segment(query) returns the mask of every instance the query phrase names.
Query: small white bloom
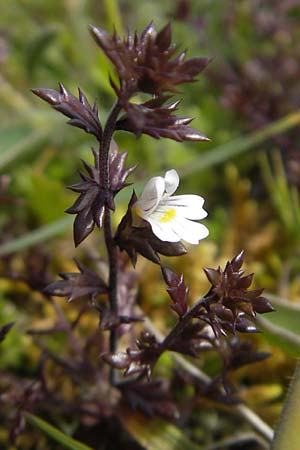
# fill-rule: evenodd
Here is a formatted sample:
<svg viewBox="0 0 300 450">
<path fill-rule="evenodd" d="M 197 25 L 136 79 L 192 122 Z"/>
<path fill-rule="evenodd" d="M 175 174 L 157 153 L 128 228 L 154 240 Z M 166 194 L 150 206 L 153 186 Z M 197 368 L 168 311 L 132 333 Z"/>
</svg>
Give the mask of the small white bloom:
<svg viewBox="0 0 300 450">
<path fill-rule="evenodd" d="M 134 210 L 137 215 L 150 223 L 153 232 L 161 241 L 176 242 L 183 240 L 191 244 L 198 244 L 200 240 L 208 236 L 209 232 L 204 225 L 193 221 L 202 219 L 207 216 L 207 212 L 203 209 L 204 199 L 197 195 L 184 195 L 172 196 L 179 184 L 179 176 L 175 169 L 166 172 L 165 177 L 158 176 L 150 179 L 146 185 L 139 199 L 134 205 Z"/>
</svg>

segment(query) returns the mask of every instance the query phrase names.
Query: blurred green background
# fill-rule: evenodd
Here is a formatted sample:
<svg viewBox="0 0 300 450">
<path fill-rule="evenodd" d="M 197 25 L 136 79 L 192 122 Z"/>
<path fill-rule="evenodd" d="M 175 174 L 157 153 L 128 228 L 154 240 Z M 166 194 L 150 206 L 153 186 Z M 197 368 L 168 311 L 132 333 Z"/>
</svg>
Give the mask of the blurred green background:
<svg viewBox="0 0 300 450">
<path fill-rule="evenodd" d="M 147 136 L 135 139 L 133 135 L 119 132 L 115 136 L 121 150 L 128 150 L 128 165 L 139 163 L 131 179 L 140 191 L 143 181 L 174 167 L 182 175 L 180 191 L 200 194 L 205 198 L 210 234 L 208 239 L 174 264 L 179 270 L 186 271 L 194 300 L 207 289 L 201 267 L 221 265 L 245 248 L 247 269 L 255 272 L 256 285 L 265 287 L 278 312 L 260 323 L 264 333 L 258 344 L 273 355 L 265 365 L 264 373 L 252 368 L 248 375 L 254 381 L 251 389 L 244 388 L 244 398 L 273 425 L 281 408 L 283 395 L 300 347 L 300 262 L 299 258 L 300 228 L 300 158 L 299 154 L 300 134 L 300 7 L 297 1 L 221 0 L 190 0 L 138 2 L 134 0 L 0 0 L 0 239 L 1 273 L 26 271 L 26 257 L 37 249 L 52 256 L 53 275 L 72 266 L 72 258 L 101 245 L 101 235 L 88 238 L 82 249 L 74 250 L 72 238 L 72 218 L 63 212 L 74 201 L 74 195 L 65 187 L 78 181 L 81 158 L 90 159 L 89 148 L 96 143 L 86 134 L 65 124 L 66 120 L 32 94 L 29 89 L 39 87 L 56 88 L 60 81 L 75 95 L 79 85 L 91 101 L 97 98 L 101 120 L 105 120 L 115 96 L 107 78 L 114 70 L 89 36 L 88 25 L 93 24 L 112 32 L 114 28 L 121 34 L 131 30 L 142 31 L 152 18 L 158 30 L 170 20 L 174 39 L 181 49 L 188 48 L 188 57 L 199 55 L 213 56 L 213 60 L 195 84 L 186 85 L 176 98 L 181 99 L 180 115 L 194 117 L 193 125 L 212 140 L 208 143 L 179 143 L 166 139 L 154 140 Z M 0 282 L 0 326 L 14 319 L 22 325 L 13 330 L 2 346 L 0 367 L 19 374 L 25 361 L 30 361 L 28 372 L 34 372 L 35 360 L 30 339 L 22 333 L 25 328 L 46 318 L 47 308 L 36 305 L 31 293 L 4 278 Z M 140 291 L 140 301 L 147 313 L 164 328 L 167 322 L 167 302 L 157 269 L 149 266 Z M 119 196 L 115 224 L 121 219 L 131 192 L 130 187 Z M 161 324 L 161 311 L 166 323 Z"/>
</svg>

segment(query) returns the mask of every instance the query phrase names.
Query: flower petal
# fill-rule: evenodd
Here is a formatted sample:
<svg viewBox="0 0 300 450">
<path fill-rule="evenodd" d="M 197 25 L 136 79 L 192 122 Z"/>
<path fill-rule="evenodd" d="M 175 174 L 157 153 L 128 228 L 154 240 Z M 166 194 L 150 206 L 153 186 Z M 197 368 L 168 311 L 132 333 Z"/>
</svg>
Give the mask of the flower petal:
<svg viewBox="0 0 300 450">
<path fill-rule="evenodd" d="M 183 240 L 191 244 L 198 244 L 200 240 L 206 238 L 209 232 L 205 225 L 192 221 L 206 218 L 207 212 L 203 209 L 204 199 L 197 195 L 186 195 L 172 196 L 179 184 L 179 177 L 177 171 L 173 169 L 166 172 L 164 178 L 160 177 L 152 177 L 146 185 L 140 198 L 134 205 L 137 214 L 150 223 L 153 232 L 161 241 L 172 242 L 177 242 Z"/>
<path fill-rule="evenodd" d="M 139 215 L 144 216 L 151 213 L 156 208 L 163 196 L 165 188 L 165 181 L 163 177 L 154 177 L 149 180 L 146 185 L 139 199 L 134 206 L 139 210 Z"/>
<path fill-rule="evenodd" d="M 174 169 L 167 171 L 164 178 L 165 180 L 165 190 L 167 195 L 169 196 L 173 194 L 176 190 L 178 188 L 179 182 L 179 177 L 177 171 Z"/>
<path fill-rule="evenodd" d="M 208 229 L 203 224 L 186 219 L 177 217 L 174 221 L 170 222 L 173 230 L 181 239 L 191 244 L 197 245 L 199 241 L 207 237 L 209 233 Z"/>
<path fill-rule="evenodd" d="M 163 199 L 163 204 L 171 207 L 175 207 L 179 214 L 183 217 L 194 220 L 199 220 L 204 218 L 207 216 L 207 212 L 203 209 L 204 199 L 200 196 L 191 194 L 189 195 L 182 195 L 170 197 L 164 200 Z"/>
<path fill-rule="evenodd" d="M 203 225 L 189 220 L 181 215 L 176 208 L 160 204 L 158 208 L 146 219 L 151 225 L 153 233 L 160 239 L 164 241 L 177 242 L 181 239 L 191 244 L 197 244 L 200 240 L 205 238 L 209 233 L 208 229 Z"/>
<path fill-rule="evenodd" d="M 162 223 L 151 217 L 150 217 L 146 219 L 150 224 L 153 232 L 161 241 L 174 242 L 179 242 L 181 238 L 173 231 L 171 223 L 172 222 Z"/>
</svg>

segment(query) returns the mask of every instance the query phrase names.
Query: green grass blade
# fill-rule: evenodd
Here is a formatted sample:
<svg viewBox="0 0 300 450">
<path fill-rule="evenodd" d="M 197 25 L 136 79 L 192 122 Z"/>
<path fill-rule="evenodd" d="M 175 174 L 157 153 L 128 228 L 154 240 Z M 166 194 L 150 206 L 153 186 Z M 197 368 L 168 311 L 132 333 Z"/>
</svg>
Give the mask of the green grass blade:
<svg viewBox="0 0 300 450">
<path fill-rule="evenodd" d="M 298 190 L 289 184 L 286 175 L 283 162 L 280 153 L 276 150 L 271 155 L 271 162 L 265 153 L 259 154 L 259 160 L 261 168 L 262 178 L 268 191 L 270 198 L 277 213 L 289 236 L 294 237 L 298 240 L 299 236 L 300 218 L 300 204 Z"/>
<path fill-rule="evenodd" d="M 123 29 L 121 16 L 119 8 L 118 1 L 116 0 L 104 0 L 104 4 L 106 13 L 108 28 L 110 28 L 114 27 L 118 33 L 122 36 L 123 32 Z"/>
<path fill-rule="evenodd" d="M 294 212 L 295 218 L 297 223 L 300 224 L 300 198 L 299 193 L 296 187 L 294 186 L 290 186 L 291 204 Z"/>
<path fill-rule="evenodd" d="M 27 422 L 34 426 L 38 428 L 54 440 L 59 443 L 64 447 L 71 450 L 93 450 L 92 448 L 68 436 L 58 429 L 52 425 L 36 416 L 27 412 L 25 415 Z"/>
<path fill-rule="evenodd" d="M 260 317 L 257 320 L 257 324 L 259 328 L 263 333 L 264 338 L 269 342 L 275 347 L 279 348 L 286 354 L 291 356 L 296 357 L 300 355 L 300 336 L 297 334 L 287 329 L 274 324 L 264 318 Z"/>
<path fill-rule="evenodd" d="M 66 216 L 61 219 L 55 221 L 49 224 L 31 232 L 25 235 L 5 243 L 0 246 L 0 257 L 14 252 L 20 251 L 27 247 L 34 245 L 43 241 L 49 239 L 66 231 L 71 225 L 73 218 L 69 216 Z"/>
<path fill-rule="evenodd" d="M 256 132 L 236 139 L 227 143 L 211 149 L 206 152 L 201 154 L 185 167 L 179 170 L 181 177 L 186 176 L 195 172 L 203 170 L 213 166 L 227 161 L 236 156 L 252 149 L 266 140 L 277 135 L 285 132 L 290 129 L 291 129 L 300 124 L 300 112 L 296 111 Z"/>
<path fill-rule="evenodd" d="M 122 413 L 121 421 L 123 425 L 132 436 L 147 450 L 202 450 L 202 447 L 199 446 L 190 441 L 181 430 L 168 422 L 160 418 L 150 419 L 140 414 L 129 411 Z"/>
<path fill-rule="evenodd" d="M 273 345 L 280 348 L 286 353 L 295 356 L 300 356 L 300 329 L 299 325 L 300 321 L 300 308 L 299 304 L 291 302 L 287 300 L 282 300 L 277 296 L 267 293 L 266 296 L 271 301 L 273 306 L 274 306 L 277 313 L 267 314 L 262 317 L 257 317 L 257 322 L 259 327 L 263 332 L 266 339 Z"/>
<path fill-rule="evenodd" d="M 275 435 L 271 448 L 271 450 L 299 450 L 300 446 L 300 437 L 299 433 L 300 415 L 300 361 L 299 361 L 292 381 L 287 396 Z"/>
</svg>

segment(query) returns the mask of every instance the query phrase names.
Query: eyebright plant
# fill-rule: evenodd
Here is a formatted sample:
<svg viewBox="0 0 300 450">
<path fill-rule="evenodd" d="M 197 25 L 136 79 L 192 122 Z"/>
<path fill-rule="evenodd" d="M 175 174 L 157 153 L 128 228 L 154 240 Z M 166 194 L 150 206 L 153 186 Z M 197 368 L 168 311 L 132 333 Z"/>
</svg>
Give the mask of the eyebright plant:
<svg viewBox="0 0 300 450">
<path fill-rule="evenodd" d="M 68 123 L 94 136 L 98 143 L 98 148 L 92 148 L 93 165 L 83 161 L 83 171 L 79 173 L 81 180 L 69 188 L 77 194 L 77 198 L 67 212 L 76 215 L 74 222 L 74 242 L 77 247 L 97 228 L 103 232 L 107 253 L 107 277 L 77 261 L 78 272 L 61 274 L 62 279 L 49 284 L 46 272 L 43 276 L 44 283 L 35 283 L 33 270 L 24 279 L 32 287 L 43 292 L 44 297 L 53 304 L 58 316 L 58 323 L 51 332 L 66 330 L 81 363 L 65 360 L 44 348 L 41 369 L 49 357 L 69 374 L 76 385 L 90 383 L 86 377 L 95 382 L 103 376 L 103 361 L 108 364 L 110 385 L 119 390 L 122 399 L 129 405 L 150 415 L 158 414 L 173 419 L 178 418 L 178 411 L 165 382 L 151 378 L 153 370 L 162 353 L 170 351 L 196 358 L 205 350 L 214 350 L 221 360 L 221 371 L 211 382 L 207 381 L 197 391 L 218 401 L 236 402 L 235 390 L 228 381 L 228 374 L 237 367 L 263 359 L 266 355 L 252 350 L 249 344 L 239 339 L 240 334 L 258 331 L 255 324 L 256 315 L 273 311 L 272 305 L 262 295 L 262 289 L 250 289 L 253 274 L 245 275 L 241 268 L 244 256 L 242 252 L 229 261 L 224 269 L 204 269 L 211 287 L 195 304 L 189 307 L 189 288 L 183 276 L 165 265 L 160 256 L 179 256 L 188 252 L 182 241 L 195 245 L 208 236 L 208 228 L 198 221 L 206 217 L 203 198 L 197 195 L 173 195 L 179 184 L 179 177 L 175 169 L 168 170 L 164 176 L 150 178 L 139 199 L 133 191 L 126 213 L 114 231 L 111 218 L 115 210 L 115 196 L 128 185 L 128 177 L 135 168 L 126 166 L 127 152 L 121 152 L 113 138 L 116 129 L 139 135 L 147 134 L 157 139 L 167 138 L 179 141 L 208 141 L 207 137 L 190 126 L 191 118 L 177 116 L 178 102 L 171 98 L 181 84 L 193 82 L 211 60 L 206 57 L 186 59 L 186 52 L 177 53 L 177 46 L 172 44 L 170 24 L 158 32 L 152 21 L 141 34 L 129 34 L 122 40 L 116 32 L 111 36 L 101 29 L 91 25 L 90 30 L 97 44 L 114 65 L 118 78 L 118 84 L 110 79 L 116 98 L 105 123 L 100 122 L 97 103 L 90 103 L 80 88 L 78 99 L 60 83 L 59 90 L 41 88 L 33 89 L 33 93 L 50 104 L 55 109 L 69 118 Z M 132 340 L 133 324 L 143 319 L 136 303 L 137 276 L 129 266 L 136 263 L 139 254 L 160 268 L 171 303 L 171 308 L 177 317 L 175 325 L 163 339 L 146 329 Z M 89 306 L 99 313 L 100 325 L 86 345 L 75 345 L 77 337 L 72 334 Z M 65 322 L 52 296 L 68 297 L 69 302 L 83 296 L 89 300 L 72 325 Z M 39 404 L 59 403 L 56 393 L 51 391 L 43 376 L 38 395 L 28 394 L 22 401 L 23 408 L 32 409 L 33 399 Z M 94 344 L 99 356 L 99 331 L 101 335 L 102 361 L 96 368 L 87 362 L 87 352 Z M 131 343 L 125 351 L 118 346 L 119 339 L 130 328 Z M 149 99 L 142 103 L 132 103 L 132 97 L 139 93 L 149 94 Z M 101 416 L 100 406 L 95 404 L 93 420 Z M 81 398 L 79 411 L 89 411 Z M 112 413 L 112 405 L 106 405 L 104 415 Z M 39 335 L 39 330 L 30 330 L 31 335 Z M 67 408 L 66 403 L 60 402 L 62 408 Z M 108 333 L 107 342 L 102 338 Z"/>
</svg>

